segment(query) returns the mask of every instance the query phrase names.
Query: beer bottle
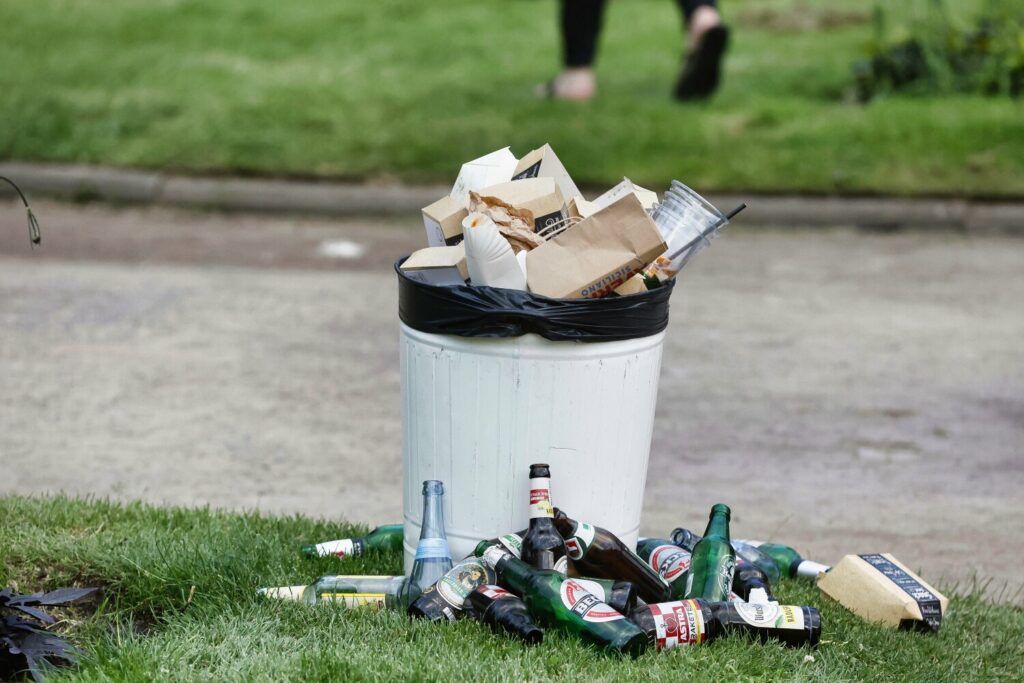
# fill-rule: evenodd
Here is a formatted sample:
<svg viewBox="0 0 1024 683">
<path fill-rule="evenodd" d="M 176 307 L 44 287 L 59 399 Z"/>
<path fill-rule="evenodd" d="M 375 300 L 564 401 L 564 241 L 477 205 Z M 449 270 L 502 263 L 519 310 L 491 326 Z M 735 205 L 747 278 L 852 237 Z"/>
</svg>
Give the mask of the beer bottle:
<svg viewBox="0 0 1024 683">
<path fill-rule="evenodd" d="M 748 633 L 762 642 L 775 639 L 789 646 L 817 645 L 820 639 L 821 631 L 820 613 L 816 608 L 803 606 L 780 605 L 776 602 L 758 603 L 728 602 L 712 603 L 710 607 L 719 628 L 724 634 L 737 633 Z"/>
<path fill-rule="evenodd" d="M 437 480 L 426 480 L 423 484 L 424 507 L 422 517 L 421 533 L 411 573 L 402 596 L 403 605 L 407 608 L 429 587 L 436 583 L 448 570 L 453 568 L 444 528 L 443 505 L 444 486 L 442 482 Z"/>
<path fill-rule="evenodd" d="M 542 623 L 576 635 L 604 650 L 637 656 L 647 648 L 647 637 L 637 626 L 589 592 L 575 579 L 569 578 L 554 570 L 538 570 L 502 549 L 492 546 L 485 551 L 484 558 L 499 576 L 499 584 L 520 596 L 531 614 Z"/>
<path fill-rule="evenodd" d="M 583 577 L 572 577 L 579 583 L 602 602 L 607 604 L 620 613 L 627 615 L 636 608 L 638 598 L 635 588 L 631 582 L 608 579 Z"/>
<path fill-rule="evenodd" d="M 707 642 L 719 636 L 720 631 L 708 602 L 700 599 L 692 599 L 645 605 L 630 613 L 629 619 L 644 631 L 648 638 L 649 644 L 660 650 L 685 645 L 695 645 Z"/>
<path fill-rule="evenodd" d="M 703 537 L 696 545 L 692 553 L 685 594 L 686 598 L 702 598 L 711 602 L 728 601 L 733 579 L 735 563 L 735 554 L 729 540 L 730 507 L 720 503 L 712 506 L 708 524 Z"/>
<path fill-rule="evenodd" d="M 691 553 L 668 540 L 652 538 L 647 538 L 637 542 L 637 553 L 641 559 L 645 560 L 652 569 L 657 572 L 668 585 L 672 598 L 681 598 L 686 592 L 686 582 L 691 561 Z"/>
<path fill-rule="evenodd" d="M 404 526 L 400 524 L 392 524 L 377 527 L 365 536 L 354 538 L 341 539 L 314 544 L 309 544 L 301 546 L 301 552 L 304 557 L 311 558 L 335 555 L 340 558 L 362 555 L 365 551 L 394 551 L 401 550 L 404 537 Z"/>
<path fill-rule="evenodd" d="M 744 602 L 764 602 L 775 601 L 771 591 L 770 582 L 759 567 L 749 562 L 743 557 L 737 553 L 736 562 L 732 585 L 732 589 Z"/>
<path fill-rule="evenodd" d="M 434 621 L 445 619 L 450 622 L 463 615 L 465 609 L 470 606 L 467 602 L 469 594 L 479 586 L 495 582 L 494 571 L 478 557 L 470 556 L 457 563 L 440 579 L 433 585 L 427 588 L 409 607 L 407 611 L 410 617 L 419 617 Z"/>
<path fill-rule="evenodd" d="M 530 468 L 529 516 L 530 516 L 529 528 L 522 542 L 521 559 L 536 569 L 553 569 L 563 574 L 567 574 L 567 563 L 565 542 L 552 522 L 553 513 L 550 498 L 550 471 L 547 464 L 532 464 Z"/>
<path fill-rule="evenodd" d="M 536 645 L 542 642 L 544 633 L 542 629 L 535 625 L 524 602 L 512 593 L 496 585 L 483 585 L 476 588 L 470 595 L 469 600 L 474 609 L 474 614 L 496 632 L 504 632 L 523 641 L 528 645 Z"/>
<path fill-rule="evenodd" d="M 517 558 L 521 558 L 522 544 L 523 538 L 528 530 L 524 530 L 519 532 L 506 534 L 492 539 L 480 541 L 476 547 L 473 554 L 477 557 L 482 557 L 484 549 L 493 545 L 498 545 L 512 554 Z"/>
<path fill-rule="evenodd" d="M 670 595 L 668 586 L 655 570 L 628 548 L 620 539 L 605 529 L 571 519 L 562 510 L 557 510 L 554 519 L 554 524 L 566 542 L 567 551 L 577 573 L 581 575 L 623 580 L 633 583 L 639 597 L 646 602 L 653 603 L 668 600 Z"/>
<path fill-rule="evenodd" d="M 347 607 L 366 607 L 380 609 L 397 609 L 401 604 L 401 596 L 407 580 L 404 576 L 331 576 L 322 576 L 309 586 L 288 586 L 264 588 L 258 589 L 258 593 L 267 597 L 299 601 L 307 604 L 334 603 L 341 604 Z"/>
<path fill-rule="evenodd" d="M 803 577 L 816 578 L 820 573 L 829 571 L 830 566 L 803 559 L 798 552 L 789 546 L 773 543 L 767 543 L 760 541 L 742 540 L 738 542 L 755 548 L 772 559 L 782 574 L 789 577 L 799 576 Z"/>
<path fill-rule="evenodd" d="M 765 575 L 773 586 L 781 579 L 778 567 L 774 560 L 749 542 L 735 540 L 731 542 L 738 558 L 741 557 L 758 567 Z M 691 550 L 702 537 L 685 528 L 676 528 L 672 533 L 673 542 L 682 547 Z"/>
</svg>

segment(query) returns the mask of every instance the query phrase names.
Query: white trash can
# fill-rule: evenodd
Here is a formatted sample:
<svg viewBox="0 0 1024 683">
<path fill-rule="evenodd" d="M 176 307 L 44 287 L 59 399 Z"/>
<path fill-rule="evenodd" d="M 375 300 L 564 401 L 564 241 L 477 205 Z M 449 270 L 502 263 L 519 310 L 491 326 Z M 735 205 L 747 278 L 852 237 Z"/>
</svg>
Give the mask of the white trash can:
<svg viewBox="0 0 1024 683">
<path fill-rule="evenodd" d="M 632 548 L 638 537 L 665 329 L 637 338 L 595 342 L 553 341 L 532 333 L 495 338 L 438 334 L 413 328 L 415 315 L 406 315 L 408 300 L 441 289 L 410 281 L 401 275 L 400 308 L 403 320 L 400 333 L 405 571 L 410 572 L 420 532 L 423 480 L 438 479 L 445 483 L 444 512 L 447 537 L 453 561 L 470 554 L 480 540 L 528 527 L 528 476 L 531 463 L 546 462 L 552 469 L 552 503 L 571 516 L 607 528 Z M 663 306 L 667 325 L 667 291 L 653 305 Z M 504 296 L 510 290 L 490 290 Z M 512 291 L 518 297 L 532 296 Z"/>
</svg>

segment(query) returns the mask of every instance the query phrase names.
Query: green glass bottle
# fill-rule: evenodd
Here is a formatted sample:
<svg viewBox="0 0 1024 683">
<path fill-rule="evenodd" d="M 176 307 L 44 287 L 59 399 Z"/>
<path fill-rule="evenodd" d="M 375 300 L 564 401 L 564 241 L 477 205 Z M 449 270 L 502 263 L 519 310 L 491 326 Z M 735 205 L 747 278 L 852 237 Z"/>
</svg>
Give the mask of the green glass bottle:
<svg viewBox="0 0 1024 683">
<path fill-rule="evenodd" d="M 400 524 L 378 526 L 366 535 L 361 537 L 341 539 L 315 544 L 309 544 L 301 546 L 301 552 L 304 557 L 313 558 L 334 555 L 342 559 L 346 557 L 361 555 L 367 551 L 396 551 L 401 550 L 404 537 L 404 526 Z"/>
<path fill-rule="evenodd" d="M 531 614 L 543 624 L 569 632 L 606 651 L 638 656 L 647 648 L 647 637 L 644 632 L 618 612 L 586 590 L 577 580 L 569 578 L 554 570 L 537 570 L 504 550 L 492 546 L 485 551 L 484 559 L 495 571 L 502 586 L 521 597 Z"/>
<path fill-rule="evenodd" d="M 746 561 L 754 565 L 763 572 L 771 584 L 777 584 L 780 578 L 780 571 L 774 559 L 746 541 L 738 540 L 732 540 L 731 542 L 738 558 L 742 557 Z M 691 551 L 702 537 L 685 528 L 680 528 L 673 529 L 672 536 L 672 542 L 681 547 Z"/>
<path fill-rule="evenodd" d="M 423 495 L 424 503 L 421 532 L 411 573 L 402 595 L 403 606 L 408 607 L 428 588 L 433 585 L 453 567 L 445 532 L 443 509 L 444 486 L 442 482 L 437 480 L 428 480 L 423 482 Z"/>
<path fill-rule="evenodd" d="M 405 576 L 358 576 L 331 575 L 321 577 L 312 584 L 305 586 L 288 586 L 264 588 L 258 589 L 258 593 L 270 598 L 293 600 L 309 604 L 333 603 L 355 608 L 395 609 L 402 607 L 401 596 L 407 580 Z"/>
<path fill-rule="evenodd" d="M 830 566 L 803 559 L 797 551 L 787 545 L 748 540 L 737 541 L 755 548 L 762 553 L 768 556 L 774 561 L 782 575 L 790 577 L 798 576 L 812 578 L 816 578 L 820 573 L 829 571 Z"/>
<path fill-rule="evenodd" d="M 679 599 L 685 594 L 691 558 L 690 552 L 665 539 L 646 538 L 639 541 L 637 545 L 637 555 L 648 563 L 651 568 L 658 573 L 668 585 L 673 599 Z"/>
<path fill-rule="evenodd" d="M 727 601 L 730 595 L 735 565 L 735 552 L 730 543 L 729 532 L 730 509 L 727 505 L 719 503 L 712 506 L 708 524 L 703 537 L 696 545 L 692 553 L 685 594 L 686 599 L 700 598 L 713 602 Z"/>
<path fill-rule="evenodd" d="M 512 554 L 517 558 L 521 557 L 523 536 L 525 536 L 526 530 L 515 533 L 505 534 L 496 538 L 480 541 L 476 547 L 473 554 L 477 557 L 482 557 L 484 550 L 493 545 L 498 545 Z"/>
</svg>

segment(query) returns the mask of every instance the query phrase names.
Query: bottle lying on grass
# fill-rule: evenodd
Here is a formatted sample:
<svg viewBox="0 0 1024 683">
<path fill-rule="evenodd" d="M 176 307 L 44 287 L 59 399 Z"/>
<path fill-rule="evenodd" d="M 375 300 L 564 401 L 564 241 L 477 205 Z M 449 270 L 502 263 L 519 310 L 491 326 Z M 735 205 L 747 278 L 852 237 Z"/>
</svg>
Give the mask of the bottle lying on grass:
<svg viewBox="0 0 1024 683">
<path fill-rule="evenodd" d="M 518 595 L 523 601 L 532 615 L 545 625 L 557 628 L 578 636 L 606 651 L 637 656 L 647 648 L 647 637 L 636 625 L 588 591 L 575 579 L 567 577 L 554 570 L 537 570 L 498 547 L 492 546 L 485 551 L 484 559 L 497 573 L 500 585 Z"/>
<path fill-rule="evenodd" d="M 265 597 L 298 601 L 306 604 L 337 603 L 352 608 L 398 609 L 401 605 L 401 598 L 407 579 L 403 576 L 323 576 L 312 584 L 305 586 L 289 586 L 261 588 L 257 592 Z"/>
<path fill-rule="evenodd" d="M 815 578 L 822 572 L 826 572 L 831 568 L 827 565 L 803 559 L 797 551 L 787 545 L 748 540 L 733 540 L 731 542 L 737 554 L 761 569 L 773 585 L 782 576 L 792 577 L 797 576 Z M 672 541 L 683 548 L 692 549 L 702 537 L 689 530 L 681 527 L 672 531 Z"/>
<path fill-rule="evenodd" d="M 472 607 L 468 600 L 469 594 L 479 586 L 494 583 L 495 579 L 494 571 L 481 559 L 473 555 L 460 561 L 433 585 L 427 588 L 423 592 L 408 608 L 407 612 L 410 617 L 424 618 L 433 621 L 445 620 L 452 622 L 464 615 L 466 609 Z"/>
<path fill-rule="evenodd" d="M 391 524 L 377 527 L 363 537 L 341 539 L 314 544 L 309 544 L 301 546 L 301 552 L 304 557 L 311 558 L 334 555 L 342 559 L 351 556 L 359 556 L 368 551 L 396 551 L 401 550 L 404 537 L 404 526 L 400 524 Z"/>
<path fill-rule="evenodd" d="M 470 595 L 474 615 L 481 621 L 489 625 L 495 633 L 503 632 L 522 641 L 528 645 L 536 645 L 542 643 L 544 632 L 534 622 L 522 600 L 510 592 L 496 585 L 483 585 L 474 590 Z"/>
</svg>

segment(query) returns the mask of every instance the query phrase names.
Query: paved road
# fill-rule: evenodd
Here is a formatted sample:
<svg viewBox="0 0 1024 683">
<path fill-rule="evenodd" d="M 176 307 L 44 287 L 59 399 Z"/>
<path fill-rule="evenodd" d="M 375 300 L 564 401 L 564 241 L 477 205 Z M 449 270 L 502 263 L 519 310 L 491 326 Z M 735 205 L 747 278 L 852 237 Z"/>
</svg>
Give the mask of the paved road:
<svg viewBox="0 0 1024 683">
<path fill-rule="evenodd" d="M 396 285 L 389 263 L 422 240 L 414 218 L 404 222 L 323 220 L 39 203 L 45 244 L 30 253 L 20 210 L 0 202 L 0 493 L 52 491 L 340 517 L 373 524 L 400 518 Z M 1024 565 L 1024 240 L 995 236 L 969 238 L 949 233 L 873 235 L 847 231 L 790 231 L 736 227 L 688 269 L 676 292 L 664 361 L 644 517 L 644 532 L 659 535 L 679 524 L 701 528 L 709 505 L 719 500 L 733 504 L 736 535 L 786 540 L 816 559 L 834 561 L 845 552 L 891 551 L 930 578 L 966 582 L 974 575 L 993 579 L 989 591 L 1021 600 Z"/>
</svg>

